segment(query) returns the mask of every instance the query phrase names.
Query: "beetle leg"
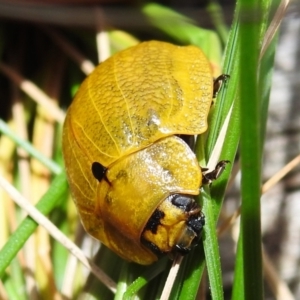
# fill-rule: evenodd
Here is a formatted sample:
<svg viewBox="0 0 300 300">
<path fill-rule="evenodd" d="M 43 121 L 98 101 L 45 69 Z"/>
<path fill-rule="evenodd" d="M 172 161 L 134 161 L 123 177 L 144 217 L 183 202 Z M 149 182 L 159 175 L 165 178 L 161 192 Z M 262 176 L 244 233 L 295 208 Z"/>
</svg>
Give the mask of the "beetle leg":
<svg viewBox="0 0 300 300">
<path fill-rule="evenodd" d="M 219 162 L 218 163 L 213 171 L 206 173 L 207 169 L 208 168 L 201 168 L 203 176 L 202 183 L 211 185 L 212 182 L 221 176 L 221 175 L 225 169 L 226 165 L 231 162 L 227 160 L 223 160 Z"/>
<path fill-rule="evenodd" d="M 221 75 L 214 79 L 213 88 L 213 98 L 216 98 L 219 91 L 220 91 L 222 84 L 226 82 L 230 77 L 230 75 L 225 74 L 221 74 Z"/>
</svg>

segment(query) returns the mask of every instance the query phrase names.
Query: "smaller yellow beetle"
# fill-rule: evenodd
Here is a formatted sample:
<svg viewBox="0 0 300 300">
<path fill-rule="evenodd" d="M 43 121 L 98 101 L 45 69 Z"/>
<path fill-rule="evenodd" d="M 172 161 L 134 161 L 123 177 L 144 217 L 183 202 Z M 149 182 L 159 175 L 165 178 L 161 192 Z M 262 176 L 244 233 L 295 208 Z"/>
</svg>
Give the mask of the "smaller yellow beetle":
<svg viewBox="0 0 300 300">
<path fill-rule="evenodd" d="M 98 66 L 84 81 L 68 111 L 63 130 L 63 152 L 70 189 L 85 229 L 90 234 L 126 260 L 142 264 L 151 264 L 162 254 L 187 253 L 193 244 L 197 243 L 205 220 L 200 208 L 193 198 L 199 191 L 203 182 L 208 183 L 215 179 L 228 162 L 224 161 L 218 164 L 216 170 L 204 176 L 195 155 L 186 140 L 207 130 L 207 117 L 213 97 L 220 83 L 226 77 L 219 77 L 214 83 L 210 65 L 204 54 L 199 48 L 192 46 L 182 47 L 158 41 L 151 41 L 139 44 L 116 54 Z"/>
</svg>

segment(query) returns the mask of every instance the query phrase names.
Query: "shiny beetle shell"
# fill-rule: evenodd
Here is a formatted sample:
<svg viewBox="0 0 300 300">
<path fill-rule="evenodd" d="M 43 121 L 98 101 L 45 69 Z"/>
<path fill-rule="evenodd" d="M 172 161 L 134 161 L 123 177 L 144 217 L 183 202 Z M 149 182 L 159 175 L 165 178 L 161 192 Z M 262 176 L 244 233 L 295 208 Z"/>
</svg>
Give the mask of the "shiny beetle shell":
<svg viewBox="0 0 300 300">
<path fill-rule="evenodd" d="M 213 95 L 213 80 L 210 64 L 201 50 L 193 46 L 182 47 L 158 41 L 151 41 L 142 43 L 115 54 L 97 67 L 86 79 L 81 86 L 67 113 L 63 131 L 63 152 L 70 189 L 83 224 L 88 233 L 103 243 L 124 259 L 142 264 L 149 264 L 157 260 L 159 254 L 188 252 L 191 246 L 199 237 L 204 222 L 204 218 L 198 205 L 193 200 L 193 195 L 198 195 L 202 180 L 201 169 L 192 150 L 178 135 L 195 135 L 203 133 L 207 128 L 207 118 Z"/>
</svg>

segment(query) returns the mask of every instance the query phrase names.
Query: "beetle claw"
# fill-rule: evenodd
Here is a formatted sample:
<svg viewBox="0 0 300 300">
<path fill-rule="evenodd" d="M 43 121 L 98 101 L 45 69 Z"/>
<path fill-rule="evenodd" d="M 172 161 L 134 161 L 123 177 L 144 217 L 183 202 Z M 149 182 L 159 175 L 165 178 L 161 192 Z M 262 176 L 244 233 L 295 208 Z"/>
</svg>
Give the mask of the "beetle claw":
<svg viewBox="0 0 300 300">
<path fill-rule="evenodd" d="M 213 98 L 216 98 L 220 90 L 223 83 L 227 83 L 226 82 L 230 77 L 230 75 L 226 74 L 221 74 L 221 75 L 214 79 L 213 88 Z"/>
<path fill-rule="evenodd" d="M 203 176 L 202 183 L 211 185 L 213 181 L 220 177 L 223 172 L 224 171 L 227 164 L 231 162 L 228 160 L 222 160 L 218 162 L 214 170 L 210 172 L 206 173 L 206 171 L 209 169 L 205 168 L 201 168 Z"/>
</svg>

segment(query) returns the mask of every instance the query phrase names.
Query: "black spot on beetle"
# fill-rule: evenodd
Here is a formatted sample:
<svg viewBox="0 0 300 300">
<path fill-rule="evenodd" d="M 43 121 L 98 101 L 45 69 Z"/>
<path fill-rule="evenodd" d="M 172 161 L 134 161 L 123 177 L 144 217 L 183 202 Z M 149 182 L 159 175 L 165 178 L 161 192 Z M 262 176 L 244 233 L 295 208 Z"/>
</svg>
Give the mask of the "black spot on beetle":
<svg viewBox="0 0 300 300">
<path fill-rule="evenodd" d="M 96 179 L 100 182 L 103 178 L 104 179 L 108 181 L 106 177 L 106 172 L 107 168 L 106 168 L 98 162 L 93 162 L 91 167 L 92 173 L 95 178 Z"/>
<path fill-rule="evenodd" d="M 149 220 L 148 221 L 145 227 L 144 231 L 149 230 L 154 234 L 156 234 L 157 233 L 157 229 L 160 224 L 161 224 L 160 221 L 165 215 L 165 213 L 157 209 L 156 209 Z"/>
<path fill-rule="evenodd" d="M 157 245 L 149 241 L 142 237 L 141 240 L 142 243 L 149 249 L 158 257 L 160 257 L 165 253 L 161 251 Z"/>
<path fill-rule="evenodd" d="M 190 216 L 190 217 L 187 222 L 187 226 L 193 229 L 197 234 L 197 235 L 201 235 L 200 234 L 205 224 L 205 217 L 203 213 L 200 213 L 197 217 L 196 215 Z"/>
<path fill-rule="evenodd" d="M 191 197 L 179 194 L 176 194 L 172 195 L 168 198 L 170 199 L 172 204 L 181 209 L 184 211 L 190 211 L 191 209 L 191 208 L 195 202 L 194 201 Z"/>
</svg>

